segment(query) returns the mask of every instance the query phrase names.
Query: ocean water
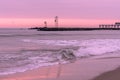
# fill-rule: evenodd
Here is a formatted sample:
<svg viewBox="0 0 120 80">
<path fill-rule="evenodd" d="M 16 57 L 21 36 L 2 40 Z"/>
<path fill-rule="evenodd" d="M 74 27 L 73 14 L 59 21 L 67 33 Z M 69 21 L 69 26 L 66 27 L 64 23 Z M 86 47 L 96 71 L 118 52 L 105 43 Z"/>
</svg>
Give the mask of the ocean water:
<svg viewBox="0 0 120 80">
<path fill-rule="evenodd" d="M 60 62 L 64 64 L 69 62 L 72 60 L 91 58 L 97 57 L 95 58 L 108 57 L 116 57 L 120 56 L 120 52 L 119 54 L 120 48 L 120 32 L 119 30 L 113 31 L 89 31 L 59 31 L 55 32 L 49 31 L 51 32 L 44 31 L 40 31 L 24 29 L 0 29 L 0 75 L 4 75 L 11 74 L 18 72 L 22 72 L 33 69 L 43 66 L 48 66 L 58 64 Z"/>
</svg>

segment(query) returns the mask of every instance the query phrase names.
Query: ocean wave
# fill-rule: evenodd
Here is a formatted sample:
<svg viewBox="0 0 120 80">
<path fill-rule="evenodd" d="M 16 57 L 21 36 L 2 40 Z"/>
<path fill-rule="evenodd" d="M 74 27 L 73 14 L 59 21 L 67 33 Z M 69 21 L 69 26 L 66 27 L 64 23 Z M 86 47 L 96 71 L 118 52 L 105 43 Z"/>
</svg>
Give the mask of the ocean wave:
<svg viewBox="0 0 120 80">
<path fill-rule="evenodd" d="M 115 56 L 113 57 L 118 57 L 120 49 L 120 39 L 98 39 L 80 40 L 46 40 L 28 39 L 23 39 L 22 41 L 26 43 L 43 44 L 46 46 L 51 45 L 51 47 L 51 48 L 44 48 L 38 49 L 38 48 L 34 50 L 26 49 L 19 50 L 16 54 L 16 52 L 12 53 L 0 53 L 0 75 L 4 75 L 19 72 L 23 72 L 27 70 L 29 70 L 40 67 L 41 66 L 47 66 L 52 65 L 59 64 L 59 62 L 64 63 L 76 61 L 77 58 L 81 59 L 85 58 L 89 58 L 95 56 L 100 57 L 98 56 L 106 57 L 110 57 Z M 61 46 L 58 49 L 54 48 L 55 46 Z M 54 46 L 53 48 L 52 47 L 53 46 Z"/>
<path fill-rule="evenodd" d="M 77 45 L 78 43 L 78 41 L 76 40 L 40 40 L 28 39 L 24 39 L 21 41 L 26 42 L 28 42 L 41 44 L 52 45 L 50 44 L 55 45 Z"/>
<path fill-rule="evenodd" d="M 24 39 L 21 41 L 32 43 L 39 44 L 50 45 L 65 46 L 74 46 L 79 47 L 79 48 L 76 53 L 77 56 L 85 57 L 88 56 L 97 56 L 113 52 L 120 50 L 120 39 L 95 39 L 81 40 L 40 40 L 28 39 Z"/>
<path fill-rule="evenodd" d="M 29 70 L 40 67 L 41 66 L 47 66 L 52 65 L 59 64 L 59 62 L 63 63 L 63 64 L 68 62 L 70 61 L 74 61 L 76 57 L 75 57 L 74 53 L 74 49 L 60 49 L 56 51 L 57 50 L 47 50 L 49 49 L 45 50 L 45 49 L 43 50 L 33 50 L 35 51 L 29 50 L 22 50 L 18 53 L 17 54 L 13 53 L 12 55 L 12 53 L 8 54 L 10 53 L 2 54 L 1 52 L 0 56 L 1 54 L 0 61 L 0 75 L 12 74 L 13 73 L 19 72 L 23 72 L 27 70 Z"/>
</svg>

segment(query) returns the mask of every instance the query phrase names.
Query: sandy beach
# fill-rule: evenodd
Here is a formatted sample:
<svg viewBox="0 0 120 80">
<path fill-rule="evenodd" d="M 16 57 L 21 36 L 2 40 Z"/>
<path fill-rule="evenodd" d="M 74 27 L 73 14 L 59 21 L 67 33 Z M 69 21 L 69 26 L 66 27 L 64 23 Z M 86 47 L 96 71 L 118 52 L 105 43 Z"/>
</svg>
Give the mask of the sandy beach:
<svg viewBox="0 0 120 80">
<path fill-rule="evenodd" d="M 115 69 L 119 67 L 119 62 L 120 58 L 100 58 L 94 57 L 96 58 L 82 59 L 78 60 L 74 63 L 64 64 L 60 66 L 59 65 L 55 65 L 46 67 L 41 67 L 37 69 L 31 70 L 24 72 L 12 74 L 10 75 L 0 76 L 0 80 L 92 80 L 90 79 L 97 80 L 113 80 L 113 79 L 112 76 L 115 78 L 114 80 L 118 80 L 120 79 L 116 79 L 114 76 L 118 76 L 119 77 L 118 75 L 115 75 L 120 73 L 120 69 L 117 69 L 116 71 Z M 61 66 L 61 71 L 59 71 L 59 70 Z M 115 70 L 114 72 L 111 70 Z M 111 76 L 110 78 L 109 76 L 110 76 Z M 109 71 L 111 72 L 108 72 Z M 108 73 L 105 73 L 106 72 Z M 97 76 L 99 77 L 96 77 Z"/>
<path fill-rule="evenodd" d="M 120 74 L 119 76 L 120 72 L 120 68 L 119 68 L 115 69 L 115 70 L 104 73 L 97 77 L 92 80 L 120 80 Z"/>
</svg>

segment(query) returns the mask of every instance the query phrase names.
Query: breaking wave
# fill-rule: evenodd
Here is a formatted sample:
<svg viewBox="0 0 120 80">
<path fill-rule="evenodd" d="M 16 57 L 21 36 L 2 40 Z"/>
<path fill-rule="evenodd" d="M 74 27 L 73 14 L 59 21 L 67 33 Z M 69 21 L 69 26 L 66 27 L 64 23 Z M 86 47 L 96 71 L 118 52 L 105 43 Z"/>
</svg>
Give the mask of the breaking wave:
<svg viewBox="0 0 120 80">
<path fill-rule="evenodd" d="M 96 55 L 101 55 L 103 54 L 115 52 L 120 50 L 120 39 L 96 39 L 82 40 L 35 40 L 25 39 L 22 41 L 26 42 L 31 43 L 41 44 L 48 45 L 65 46 L 74 47 L 79 47 L 78 51 L 77 49 L 77 54 L 80 56 L 94 55 L 98 56 Z"/>
<path fill-rule="evenodd" d="M 119 54 L 120 48 L 120 39 L 98 39 L 80 40 L 46 40 L 28 39 L 23 39 L 22 41 L 26 43 L 41 44 L 45 46 L 51 45 L 52 48 L 48 48 L 40 49 L 37 48 L 36 50 L 24 49 L 20 50 L 16 52 L 8 53 L 0 53 L 0 75 L 12 74 L 13 73 L 19 72 L 23 72 L 27 70 L 29 70 L 43 66 L 47 66 L 52 65 L 59 64 L 59 62 L 63 63 L 67 63 L 72 61 L 73 62 L 77 59 L 89 58 L 94 56 L 98 56 L 111 55 L 118 56 L 120 53 Z M 58 46 L 61 47 L 57 49 L 54 47 Z"/>
</svg>

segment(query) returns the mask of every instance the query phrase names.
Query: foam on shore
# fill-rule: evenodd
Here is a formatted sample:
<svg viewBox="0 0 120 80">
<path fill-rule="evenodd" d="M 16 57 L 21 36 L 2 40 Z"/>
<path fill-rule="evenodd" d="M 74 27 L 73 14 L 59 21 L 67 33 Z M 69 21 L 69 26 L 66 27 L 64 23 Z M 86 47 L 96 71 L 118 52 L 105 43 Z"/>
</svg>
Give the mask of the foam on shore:
<svg viewBox="0 0 120 80">
<path fill-rule="evenodd" d="M 97 58 L 112 57 L 116 57 L 120 56 L 120 52 L 119 54 L 120 48 L 120 39 L 98 39 L 80 40 L 46 40 L 28 39 L 23 39 L 22 41 L 26 43 L 31 43 L 39 45 L 41 45 L 41 44 L 47 47 L 51 45 L 51 49 L 47 48 L 31 50 L 29 49 L 18 50 L 18 52 L 10 53 L 2 53 L 1 51 L 0 62 L 1 62 L 0 65 L 0 75 L 12 74 L 13 73 L 19 72 L 23 72 L 27 70 L 31 70 L 42 66 L 47 66 L 52 65 L 59 64 L 59 61 L 61 61 L 61 63 L 67 63 L 70 61 L 67 59 L 63 58 L 63 54 L 73 53 L 76 57 L 74 57 L 78 59 L 91 58 Z M 57 46 L 61 47 L 59 49 L 55 49 L 56 45 Z M 72 57 L 71 59 L 73 59 Z"/>
</svg>

